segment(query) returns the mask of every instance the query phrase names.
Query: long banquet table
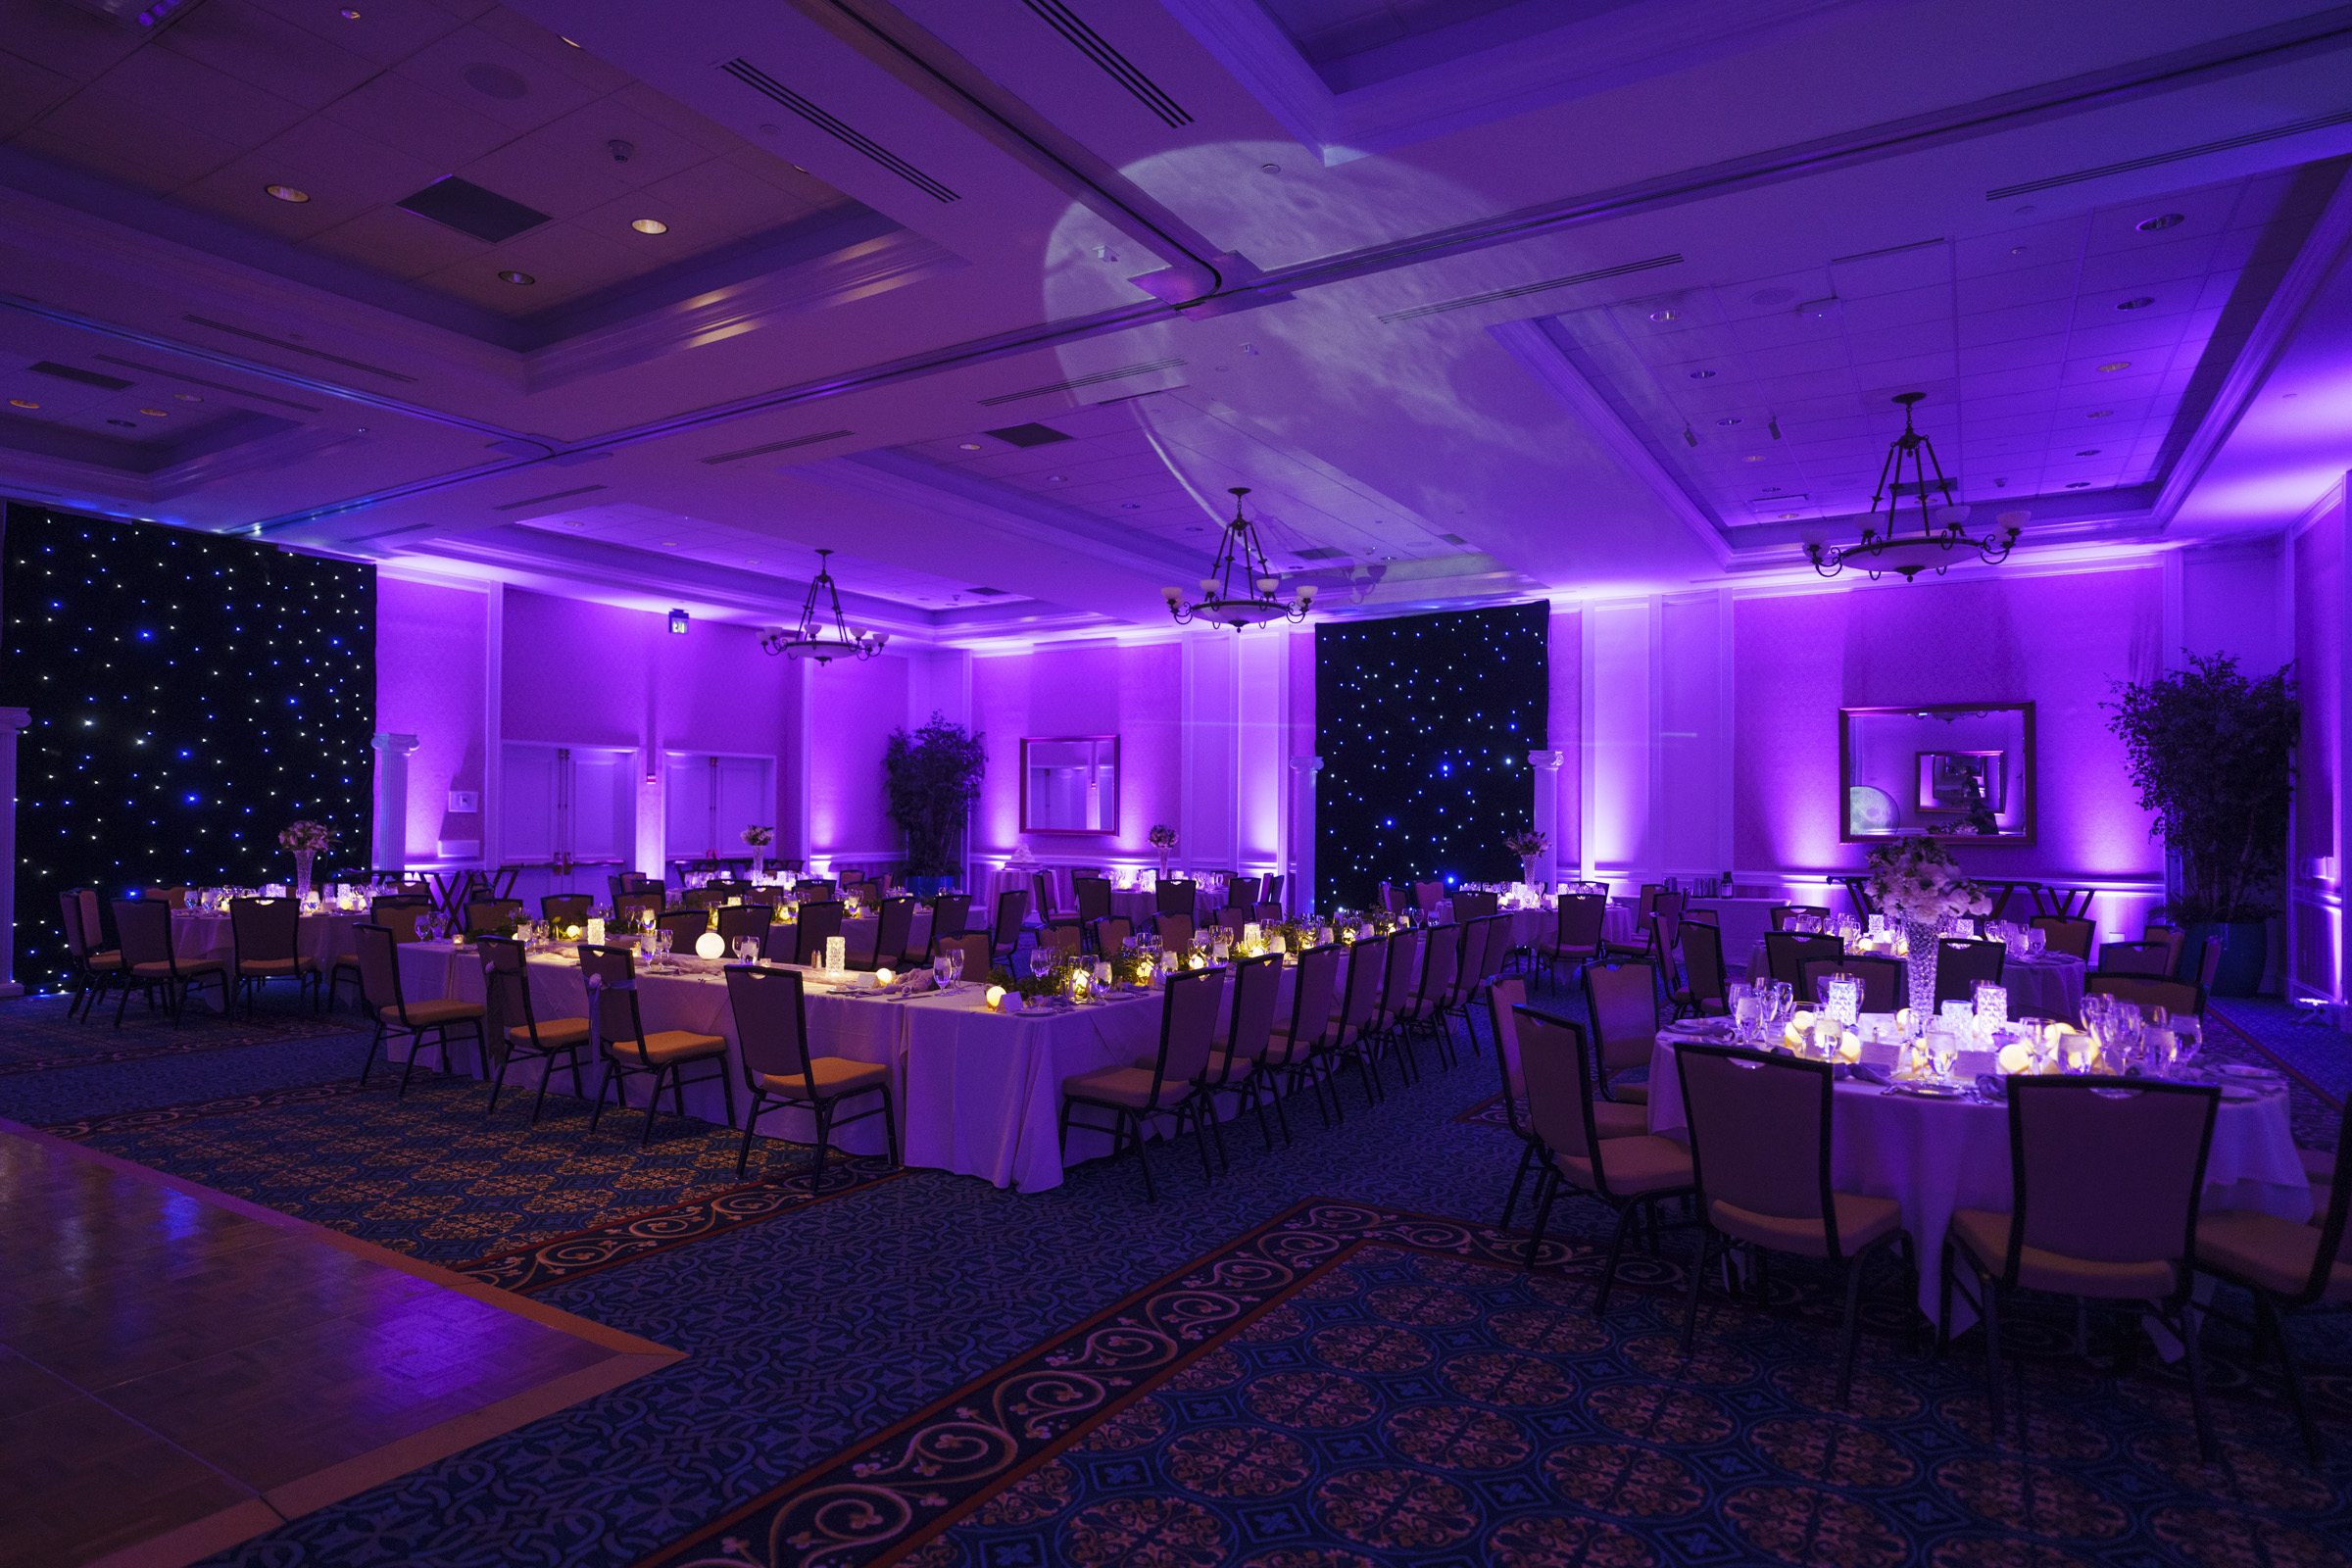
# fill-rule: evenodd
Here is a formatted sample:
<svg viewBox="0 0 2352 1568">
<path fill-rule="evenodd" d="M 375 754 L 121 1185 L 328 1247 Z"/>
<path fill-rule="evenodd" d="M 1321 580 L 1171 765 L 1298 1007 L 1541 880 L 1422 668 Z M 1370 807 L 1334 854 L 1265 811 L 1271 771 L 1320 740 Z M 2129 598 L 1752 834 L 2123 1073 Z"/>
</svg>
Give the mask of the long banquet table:
<svg viewBox="0 0 2352 1568">
<path fill-rule="evenodd" d="M 365 911 L 326 910 L 300 915 L 297 925 L 297 953 L 314 959 L 323 971 L 336 957 L 356 953 L 355 927 L 370 918 Z M 174 910 L 172 923 L 173 954 L 182 962 L 212 957 L 228 960 L 232 946 L 230 915 L 224 910 Z"/>
<path fill-rule="evenodd" d="M 1920 1303 L 1932 1319 L 1936 1308 L 1938 1256 L 1950 1215 L 1959 1206 L 2006 1211 L 2012 1204 L 2008 1113 L 2005 1105 L 1891 1093 L 1881 1085 L 1849 1079 L 1835 1088 L 1831 1178 L 1836 1190 L 1898 1199 L 1921 1260 Z M 2285 1095 L 2263 1094 L 2246 1101 L 2224 1100 L 2216 1119 L 2203 1202 L 2205 1209 L 2257 1209 L 2300 1222 L 2311 1214 L 2310 1191 L 2292 1137 Z M 1658 1032 L 1647 1078 L 1650 1131 L 1687 1140 L 1687 1123 L 1676 1061 L 1677 1043 L 1699 1038 L 1726 1044 L 1730 1034 L 1721 1022 L 1691 1020 Z M 1954 1075 L 1964 1081 L 1998 1069 L 1990 1053 L 1961 1053 Z M 1864 1046 L 1864 1063 L 1891 1068 L 1896 1048 L 1890 1043 Z M 1955 1332 L 1974 1319 L 1955 1298 Z"/>
</svg>

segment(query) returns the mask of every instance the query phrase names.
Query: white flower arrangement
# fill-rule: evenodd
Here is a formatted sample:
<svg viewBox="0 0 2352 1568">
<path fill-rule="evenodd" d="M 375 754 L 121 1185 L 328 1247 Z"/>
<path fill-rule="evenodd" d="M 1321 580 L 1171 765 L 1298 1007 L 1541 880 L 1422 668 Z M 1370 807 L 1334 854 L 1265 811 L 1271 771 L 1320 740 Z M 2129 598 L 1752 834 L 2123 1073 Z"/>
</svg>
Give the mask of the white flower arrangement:
<svg viewBox="0 0 2352 1568">
<path fill-rule="evenodd" d="M 746 826 L 742 831 L 741 837 L 744 843 L 755 848 L 765 847 L 772 841 L 773 827 L 754 824 Z"/>
<path fill-rule="evenodd" d="M 311 819 L 298 819 L 283 829 L 277 837 L 281 847 L 289 851 L 314 851 L 332 849 L 335 842 L 335 835 L 327 825 Z"/>
<path fill-rule="evenodd" d="M 1868 856 L 1868 893 L 1885 914 L 1904 920 L 1931 924 L 1947 915 L 1985 915 L 1991 911 L 1991 894 L 1965 876 L 1942 844 L 1924 836 L 1908 836 L 1872 847 Z"/>
</svg>

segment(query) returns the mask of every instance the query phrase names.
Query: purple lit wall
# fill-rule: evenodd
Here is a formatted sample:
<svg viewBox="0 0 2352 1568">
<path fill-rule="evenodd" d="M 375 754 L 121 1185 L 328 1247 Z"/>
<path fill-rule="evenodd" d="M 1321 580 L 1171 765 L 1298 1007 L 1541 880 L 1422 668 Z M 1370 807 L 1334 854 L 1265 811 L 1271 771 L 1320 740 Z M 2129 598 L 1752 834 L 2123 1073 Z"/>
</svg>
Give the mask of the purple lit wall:
<svg viewBox="0 0 2352 1568">
<path fill-rule="evenodd" d="M 2115 678 L 2145 678 L 2158 668 L 2162 627 L 2162 568 L 2152 564 L 2058 576 L 2000 576 L 1740 600 L 1735 604 L 1734 838 L 1739 866 L 1801 872 L 1859 867 L 1866 847 L 1838 842 L 1838 708 L 1964 702 L 2034 702 L 2037 709 L 2037 843 L 2022 847 L 1962 846 L 1961 863 L 1976 875 L 2143 885 L 2162 876 L 2163 856 L 2124 775 L 2124 752 L 2098 709 Z M 2106 908 L 2101 922 L 2117 930 L 2127 924 L 2119 908 Z"/>
<path fill-rule="evenodd" d="M 377 587 L 377 725 L 380 731 L 417 735 L 418 747 L 410 757 L 406 843 L 410 860 L 434 859 L 437 841 L 481 839 L 481 813 L 452 814 L 445 811 L 449 790 L 482 791 L 485 781 L 485 595 L 481 592 L 406 581 L 380 574 Z"/>
<path fill-rule="evenodd" d="M 982 859 L 1007 857 L 1019 844 L 1019 743 L 1022 737 L 1113 735 L 1121 739 L 1119 833 L 1032 838 L 1031 851 L 1045 859 L 1140 865 L 1153 861 L 1147 836 L 1154 822 L 1176 822 L 1178 815 L 1179 648 L 1173 641 L 1125 647 L 1106 642 L 1047 648 L 1029 654 L 976 658 L 972 663 L 972 721 L 986 736 L 989 761 L 976 817 L 972 853 Z"/>
<path fill-rule="evenodd" d="M 886 817 L 882 760 L 890 733 L 907 724 L 907 664 L 905 659 L 887 655 L 868 661 L 836 661 L 808 672 L 809 853 L 868 868 L 878 861 L 904 856 L 903 837 Z"/>
</svg>

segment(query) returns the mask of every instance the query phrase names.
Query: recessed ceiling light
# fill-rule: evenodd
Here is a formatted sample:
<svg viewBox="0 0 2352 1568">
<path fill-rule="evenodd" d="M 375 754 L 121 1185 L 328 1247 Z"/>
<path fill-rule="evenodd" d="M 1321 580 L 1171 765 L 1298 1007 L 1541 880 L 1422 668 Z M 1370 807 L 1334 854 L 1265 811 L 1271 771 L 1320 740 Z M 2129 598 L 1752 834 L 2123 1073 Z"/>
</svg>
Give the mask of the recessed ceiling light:
<svg viewBox="0 0 2352 1568">
<path fill-rule="evenodd" d="M 1050 482 L 1067 482 L 1067 476 L 1058 474 L 1048 475 Z"/>
<path fill-rule="evenodd" d="M 2115 308 L 2119 310 L 2134 310 L 2146 307 L 2154 303 L 2152 297 L 2140 296 L 2119 302 Z"/>
<path fill-rule="evenodd" d="M 135 428 L 135 421 L 118 418 L 111 418 L 105 421 L 111 425 L 127 428 Z"/>
<path fill-rule="evenodd" d="M 1785 513 L 1778 515 L 1781 520 L 1794 519 L 1800 515 L 1798 513 Z"/>
<path fill-rule="evenodd" d="M 2021 245 L 2011 248 L 2009 254 L 2014 255 L 2022 255 L 2028 253 L 2029 247 Z"/>
<path fill-rule="evenodd" d="M 665 222 L 652 219 L 639 219 L 632 221 L 630 225 L 636 231 L 650 235 L 656 235 L 667 232 L 668 226 Z"/>
<path fill-rule="evenodd" d="M 2087 457 L 2099 455 L 2103 449 L 2084 449 L 2077 452 L 2075 456 L 2082 457 Z"/>
<path fill-rule="evenodd" d="M 143 416 L 167 416 L 169 412 L 161 409 L 143 408 L 137 411 Z"/>
<path fill-rule="evenodd" d="M 581 48 L 582 46 L 570 38 L 560 35 L 561 41 L 573 48 Z"/>
<path fill-rule="evenodd" d="M 199 395 L 181 393 L 174 396 L 179 401 L 190 403 L 200 403 L 205 400 Z"/>
<path fill-rule="evenodd" d="M 2069 483 L 2064 487 L 2069 488 L 2084 488 L 2088 487 L 2088 481 L 2078 481 Z"/>
<path fill-rule="evenodd" d="M 2118 372 L 2131 368 L 2131 362 L 2113 362 L 2096 368 L 2102 372 Z"/>
<path fill-rule="evenodd" d="M 662 546 L 665 548 L 672 548 L 676 547 L 676 541 L 662 541 Z"/>
<path fill-rule="evenodd" d="M 1280 173 L 1280 165 L 1272 163 L 1261 164 L 1261 172 L 1271 173 Z"/>
<path fill-rule="evenodd" d="M 346 21 L 357 21 L 361 19 L 362 13 L 355 9 L 346 8 L 340 11 L 340 16 Z"/>
<path fill-rule="evenodd" d="M 517 270 L 502 270 L 497 275 L 500 280 L 515 285 L 528 286 L 536 283 L 536 278 L 531 274 Z"/>
<path fill-rule="evenodd" d="M 1120 504 L 1122 510 L 1139 510 L 1141 504 L 1132 502 L 1128 502 Z"/>
<path fill-rule="evenodd" d="M 2094 418 L 2102 418 L 2112 416 L 2115 411 L 2095 411 L 2087 414 L 2085 417 Z"/>
<path fill-rule="evenodd" d="M 1719 425 L 1726 426 L 1737 425 L 1744 421 L 1737 416 L 1720 418 L 1716 421 Z"/>
<path fill-rule="evenodd" d="M 1757 454 L 1743 456 L 1741 461 L 1749 463 L 1759 463 L 1765 460 L 1763 455 Z"/>
<path fill-rule="evenodd" d="M 1696 379 L 1712 378 L 1718 373 L 1711 369 L 1701 369 L 1689 372 L 1690 378 Z"/>
<path fill-rule="evenodd" d="M 286 203 L 299 204 L 310 202 L 311 198 L 308 192 L 293 186 L 282 184 L 270 184 L 265 187 L 267 194 Z"/>
<path fill-rule="evenodd" d="M 36 410 L 42 407 L 38 403 L 23 399 L 10 399 L 11 406 L 24 409 Z"/>
<path fill-rule="evenodd" d="M 2170 228 L 2185 221 L 2184 215 L 2177 213 L 2168 213 L 2144 220 L 2135 224 L 2136 229 L 2143 232 L 2156 231 Z"/>
<path fill-rule="evenodd" d="M 1670 308 L 1654 311 L 1648 314 L 1648 319 L 1662 323 L 1674 321 L 1680 318 L 1681 313 Z"/>
<path fill-rule="evenodd" d="M 969 442 L 960 443 L 960 449 L 967 451 L 977 451 L 982 450 L 981 444 Z"/>
</svg>

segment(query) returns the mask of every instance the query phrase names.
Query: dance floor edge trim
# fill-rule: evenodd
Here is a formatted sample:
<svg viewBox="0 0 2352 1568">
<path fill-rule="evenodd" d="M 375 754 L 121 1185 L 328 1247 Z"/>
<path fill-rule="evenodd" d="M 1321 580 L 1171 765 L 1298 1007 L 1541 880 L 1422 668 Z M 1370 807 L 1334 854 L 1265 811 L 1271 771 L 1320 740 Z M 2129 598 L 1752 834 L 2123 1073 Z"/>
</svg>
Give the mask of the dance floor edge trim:
<svg viewBox="0 0 2352 1568">
<path fill-rule="evenodd" d="M 600 1359 L 274 1485 L 258 1489 L 235 1482 L 247 1494 L 243 1499 L 98 1555 L 75 1559 L 82 1568 L 178 1568 L 304 1515 L 676 1363 L 688 1354 L 470 1279 L 365 1241 L 0 1117 L 0 1138 L 16 1138 L 150 1187 L 165 1189 L 419 1280 L 447 1293 L 582 1342 L 604 1353 Z M 77 1389 L 84 1396 L 104 1402 L 104 1394 Z"/>
</svg>

